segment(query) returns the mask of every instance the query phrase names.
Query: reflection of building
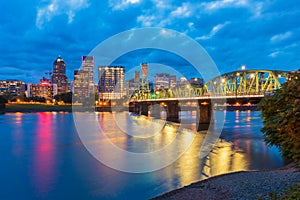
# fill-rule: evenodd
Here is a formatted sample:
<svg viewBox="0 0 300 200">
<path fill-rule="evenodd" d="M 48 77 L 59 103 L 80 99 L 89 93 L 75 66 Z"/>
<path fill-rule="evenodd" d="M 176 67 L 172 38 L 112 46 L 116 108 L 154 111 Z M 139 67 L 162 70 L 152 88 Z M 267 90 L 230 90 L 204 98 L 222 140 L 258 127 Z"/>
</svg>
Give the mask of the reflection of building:
<svg viewBox="0 0 300 200">
<path fill-rule="evenodd" d="M 43 97 L 46 99 L 52 99 L 57 93 L 58 89 L 56 84 L 51 84 L 51 82 L 50 80 L 43 77 L 40 81 L 40 83 L 38 84 L 29 84 L 27 90 L 29 98 L 30 97 Z"/>
<path fill-rule="evenodd" d="M 68 90 L 68 79 L 66 75 L 66 65 L 62 58 L 59 55 L 55 61 L 54 60 L 53 69 L 53 74 L 51 80 L 52 78 L 52 84 L 56 84 L 57 86 L 57 93 L 59 94 L 66 93 Z"/>
<path fill-rule="evenodd" d="M 98 69 L 98 73 L 99 81 L 98 85 L 99 97 L 101 99 L 117 99 L 121 98 L 125 95 L 124 90 L 124 76 L 125 70 L 123 66 L 99 66 Z"/>
<path fill-rule="evenodd" d="M 0 94 L 8 93 L 12 95 L 17 95 L 15 96 L 25 93 L 26 85 L 25 87 L 25 82 L 17 80 L 0 80 Z"/>
</svg>

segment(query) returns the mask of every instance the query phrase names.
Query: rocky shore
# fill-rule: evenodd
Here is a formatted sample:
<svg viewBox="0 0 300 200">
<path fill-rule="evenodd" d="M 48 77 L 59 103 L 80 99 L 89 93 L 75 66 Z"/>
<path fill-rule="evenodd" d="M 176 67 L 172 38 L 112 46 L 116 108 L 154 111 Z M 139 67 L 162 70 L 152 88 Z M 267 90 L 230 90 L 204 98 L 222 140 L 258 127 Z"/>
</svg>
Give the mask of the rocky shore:
<svg viewBox="0 0 300 200">
<path fill-rule="evenodd" d="M 246 171 L 227 174 L 222 175 L 210 178 L 173 191 L 167 193 L 152 199 L 159 200 L 167 199 L 174 200 L 196 200 L 194 199 L 201 200 L 236 200 L 240 199 L 242 200 L 246 199 L 248 200 L 261 198 L 262 199 L 268 199 L 268 194 L 274 192 L 280 195 L 291 185 L 297 182 L 300 182 L 300 171 L 292 167 L 288 167 L 280 169 L 271 171 Z"/>
</svg>

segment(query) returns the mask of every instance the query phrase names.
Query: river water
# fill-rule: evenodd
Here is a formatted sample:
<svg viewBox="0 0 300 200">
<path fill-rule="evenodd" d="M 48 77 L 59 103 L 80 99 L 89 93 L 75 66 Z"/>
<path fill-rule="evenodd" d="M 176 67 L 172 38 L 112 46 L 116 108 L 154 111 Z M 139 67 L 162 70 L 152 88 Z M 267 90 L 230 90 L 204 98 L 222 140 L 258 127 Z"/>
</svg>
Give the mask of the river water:
<svg viewBox="0 0 300 200">
<path fill-rule="evenodd" d="M 0 193 L 1 199 L 105 199 L 147 199 L 209 177 L 230 172 L 245 170 L 266 170 L 273 169 L 283 166 L 283 161 L 276 147 L 269 147 L 264 143 L 260 130 L 262 123 L 259 112 L 255 111 L 241 112 L 227 112 L 224 127 L 219 141 L 209 155 L 203 159 L 199 158 L 200 145 L 205 133 L 195 133 L 195 123 L 183 132 L 180 142 L 184 143 L 187 137 L 195 137 L 192 145 L 177 161 L 162 169 L 147 173 L 126 173 L 109 168 L 98 161 L 86 150 L 77 133 L 71 113 L 44 112 L 38 113 L 8 113 L 0 116 L 0 147 L 1 163 L 0 168 L 1 186 Z M 112 126 L 116 118 L 114 113 L 97 113 L 97 118 L 102 126 L 107 129 L 107 133 L 112 141 L 121 148 L 133 150 L 137 152 L 149 152 L 149 145 L 141 145 L 136 138 L 122 133 L 122 131 Z M 167 124 L 152 142 L 152 146 L 162 146 L 166 144 L 175 136 L 179 127 L 175 124 Z M 148 122 L 146 117 L 132 116 L 125 112 L 118 115 L 122 118 L 134 118 L 134 121 L 142 124 Z M 196 116 L 187 114 L 187 118 Z M 110 152 L 105 152 L 108 156 Z"/>
</svg>

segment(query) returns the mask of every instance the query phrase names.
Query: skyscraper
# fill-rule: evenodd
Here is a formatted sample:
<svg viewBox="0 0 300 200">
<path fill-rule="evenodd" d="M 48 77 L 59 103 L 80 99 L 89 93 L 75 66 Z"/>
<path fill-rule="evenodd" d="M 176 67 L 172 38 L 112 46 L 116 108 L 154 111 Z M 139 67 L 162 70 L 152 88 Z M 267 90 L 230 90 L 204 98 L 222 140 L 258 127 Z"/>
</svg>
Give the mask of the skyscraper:
<svg viewBox="0 0 300 200">
<path fill-rule="evenodd" d="M 100 99 L 117 99 L 121 98 L 125 95 L 124 90 L 124 75 L 125 71 L 123 66 L 99 66 L 98 69 L 98 73 L 99 81 L 98 85 L 99 95 Z"/>
<path fill-rule="evenodd" d="M 62 58 L 59 55 L 55 61 L 54 60 L 53 69 L 53 74 L 51 78 L 52 84 L 56 84 L 57 86 L 57 94 L 67 93 L 66 92 L 68 91 L 68 79 L 66 75 L 66 65 Z"/>
<path fill-rule="evenodd" d="M 94 56 L 82 56 L 82 71 L 86 72 L 87 74 L 88 90 L 88 94 L 90 94 L 94 93 Z"/>
</svg>

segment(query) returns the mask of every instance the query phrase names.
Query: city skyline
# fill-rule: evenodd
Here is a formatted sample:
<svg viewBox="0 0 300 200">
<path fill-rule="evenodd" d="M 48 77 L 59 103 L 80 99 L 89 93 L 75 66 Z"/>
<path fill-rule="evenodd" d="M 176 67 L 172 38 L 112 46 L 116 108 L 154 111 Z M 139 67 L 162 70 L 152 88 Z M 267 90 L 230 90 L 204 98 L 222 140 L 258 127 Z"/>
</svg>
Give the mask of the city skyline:
<svg viewBox="0 0 300 200">
<path fill-rule="evenodd" d="M 295 70 L 299 68 L 300 63 L 298 53 L 300 49 L 299 42 L 299 5 L 294 1 L 273 1 L 261 2 L 246 0 L 235 0 L 205 1 L 200 3 L 196 1 L 171 1 L 151 0 L 147 1 L 137 0 L 104 1 L 86 0 L 73 0 L 69 1 L 53 0 L 38 2 L 26 2 L 16 0 L 12 2 L 2 3 L 2 7 L 5 11 L 0 19 L 3 27 L 0 31 L 1 37 L 1 54 L 2 72 L 0 72 L 0 79 L 16 79 L 31 82 L 37 80 L 52 68 L 53 58 L 62 55 L 67 62 L 68 68 L 66 73 L 68 77 L 72 77 L 73 71 L 80 68 L 80 55 L 88 55 L 91 50 L 107 38 L 118 33 L 129 29 L 155 26 L 175 30 L 186 34 L 202 45 L 216 63 L 221 73 L 232 71 L 242 65 L 246 65 L 248 69 L 268 69 Z M 111 65 L 119 65 L 131 67 L 137 66 L 141 61 L 148 62 L 159 62 L 178 69 L 183 68 L 187 69 L 185 76 L 192 77 L 193 73 L 188 65 L 177 60 L 170 54 L 161 59 L 160 52 L 137 51 L 132 53 L 117 60 Z M 84 25 L 85 29 L 80 28 Z"/>
</svg>

